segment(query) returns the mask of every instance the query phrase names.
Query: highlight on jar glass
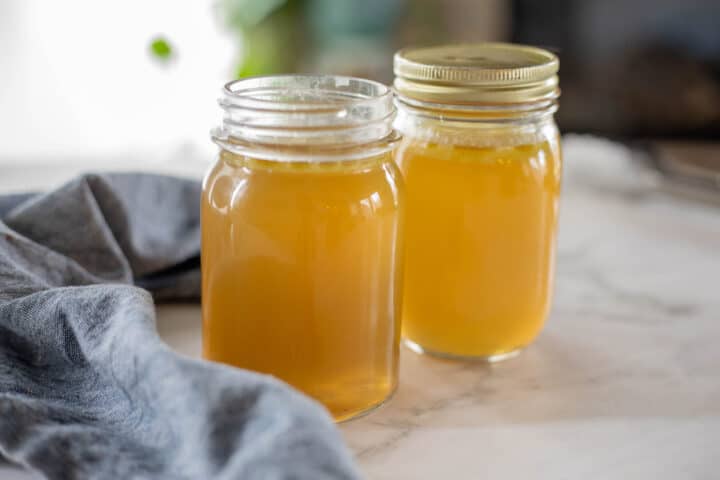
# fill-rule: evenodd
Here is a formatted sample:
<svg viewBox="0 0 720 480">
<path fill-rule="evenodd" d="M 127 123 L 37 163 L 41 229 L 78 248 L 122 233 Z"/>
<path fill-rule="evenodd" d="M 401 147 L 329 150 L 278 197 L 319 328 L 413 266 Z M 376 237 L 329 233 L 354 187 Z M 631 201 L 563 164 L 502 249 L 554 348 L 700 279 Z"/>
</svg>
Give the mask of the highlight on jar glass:
<svg viewBox="0 0 720 480">
<path fill-rule="evenodd" d="M 560 63 L 555 55 L 539 48 L 501 43 L 487 43 L 400 50 L 394 57 L 395 87 L 398 94 L 398 115 L 395 126 L 404 135 L 396 157 L 405 178 L 407 195 L 406 244 L 403 319 L 403 338 L 414 351 L 450 357 L 473 358 L 495 361 L 513 356 L 535 339 L 545 322 L 551 303 L 561 167 L 559 132 L 553 120 L 559 94 L 557 71 Z"/>
<path fill-rule="evenodd" d="M 207 359 L 277 376 L 325 405 L 337 421 L 348 419 L 382 404 L 396 388 L 400 334 L 403 184 L 392 154 L 398 138 L 391 124 L 396 113 L 391 89 L 379 83 L 350 77 L 297 75 L 247 78 L 227 84 L 220 102 L 225 113 L 222 127 L 212 134 L 220 148 L 218 158 L 204 179 L 202 202 L 202 287 L 203 353 Z"/>
</svg>

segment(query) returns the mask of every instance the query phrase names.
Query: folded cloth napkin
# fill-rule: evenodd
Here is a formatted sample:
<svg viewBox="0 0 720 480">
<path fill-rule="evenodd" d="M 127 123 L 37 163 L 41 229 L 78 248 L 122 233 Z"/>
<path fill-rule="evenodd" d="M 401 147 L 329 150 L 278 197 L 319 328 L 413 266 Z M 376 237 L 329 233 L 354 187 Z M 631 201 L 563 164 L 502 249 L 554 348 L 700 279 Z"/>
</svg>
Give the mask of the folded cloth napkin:
<svg viewBox="0 0 720 480">
<path fill-rule="evenodd" d="M 194 298 L 199 297 L 199 183 L 191 181 L 146 174 L 85 175 L 48 194 L 0 197 L 0 453 L 52 479 L 349 479 L 359 476 L 332 420 L 319 405 L 271 377 L 180 356 L 171 351 L 156 335 L 152 296 L 141 285 L 161 299 Z"/>
</svg>

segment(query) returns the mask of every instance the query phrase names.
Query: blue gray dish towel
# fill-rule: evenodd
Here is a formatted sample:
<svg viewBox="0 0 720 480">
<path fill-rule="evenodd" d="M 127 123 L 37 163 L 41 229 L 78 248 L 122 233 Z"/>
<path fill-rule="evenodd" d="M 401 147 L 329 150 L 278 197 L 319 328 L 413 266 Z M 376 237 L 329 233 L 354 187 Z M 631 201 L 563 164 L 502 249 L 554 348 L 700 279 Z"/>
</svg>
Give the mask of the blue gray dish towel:
<svg viewBox="0 0 720 480">
<path fill-rule="evenodd" d="M 155 327 L 153 297 L 160 300 L 195 299 L 199 296 L 199 183 L 143 173 L 83 176 L 48 194 L 0 197 L 0 455 L 35 470 L 50 479 L 203 479 L 294 480 L 355 479 L 359 475 L 330 417 L 320 406 L 270 377 L 178 356 L 159 339 Z"/>
</svg>

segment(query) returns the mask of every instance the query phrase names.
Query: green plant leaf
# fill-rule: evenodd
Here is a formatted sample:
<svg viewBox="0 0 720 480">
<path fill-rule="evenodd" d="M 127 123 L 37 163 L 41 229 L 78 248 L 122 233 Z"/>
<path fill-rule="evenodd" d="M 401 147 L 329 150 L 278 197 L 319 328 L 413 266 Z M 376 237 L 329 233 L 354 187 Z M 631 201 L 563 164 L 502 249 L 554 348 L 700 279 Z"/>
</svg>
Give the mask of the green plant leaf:
<svg viewBox="0 0 720 480">
<path fill-rule="evenodd" d="M 156 58 L 165 61 L 171 58 L 173 54 L 173 48 L 167 39 L 163 37 L 156 37 L 151 41 L 150 46 L 150 50 L 152 55 Z"/>
</svg>

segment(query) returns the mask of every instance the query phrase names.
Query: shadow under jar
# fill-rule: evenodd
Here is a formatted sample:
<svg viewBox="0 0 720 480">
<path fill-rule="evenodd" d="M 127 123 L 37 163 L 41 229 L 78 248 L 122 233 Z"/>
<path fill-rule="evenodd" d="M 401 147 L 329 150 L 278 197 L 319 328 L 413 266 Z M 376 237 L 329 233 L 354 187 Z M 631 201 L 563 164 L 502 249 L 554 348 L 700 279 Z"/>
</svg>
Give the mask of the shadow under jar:
<svg viewBox="0 0 720 480">
<path fill-rule="evenodd" d="M 543 49 L 509 44 L 488 43 L 402 50 L 395 55 L 395 88 L 398 93 L 398 115 L 395 127 L 404 135 L 396 157 L 405 178 L 407 195 L 406 244 L 403 321 L 403 334 L 406 344 L 415 351 L 451 357 L 476 358 L 492 361 L 508 358 L 533 341 L 544 324 L 551 302 L 561 165 L 559 134 L 553 119 L 558 95 L 558 58 Z"/>
<path fill-rule="evenodd" d="M 369 410 L 385 401 L 396 388 L 400 331 L 403 182 L 392 156 L 397 137 L 391 125 L 396 112 L 390 89 L 378 83 L 355 78 L 332 76 L 276 76 L 244 79 L 228 84 L 220 102 L 225 111 L 223 127 L 214 133 L 214 140 L 220 147 L 219 157 L 204 179 L 202 202 L 202 299 L 204 356 L 208 359 L 276 376 L 324 404 L 339 422 Z"/>
</svg>

